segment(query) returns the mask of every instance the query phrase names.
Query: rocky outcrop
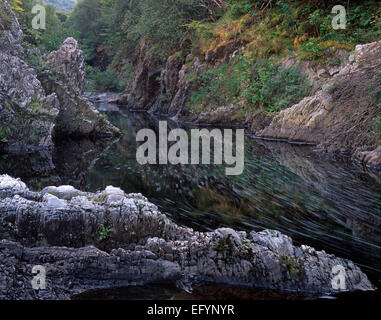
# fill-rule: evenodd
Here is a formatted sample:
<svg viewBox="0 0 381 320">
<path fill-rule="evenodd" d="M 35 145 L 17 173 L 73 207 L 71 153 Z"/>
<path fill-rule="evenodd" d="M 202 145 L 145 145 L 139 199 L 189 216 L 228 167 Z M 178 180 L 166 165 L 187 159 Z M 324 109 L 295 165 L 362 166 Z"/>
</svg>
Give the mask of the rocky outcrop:
<svg viewBox="0 0 381 320">
<path fill-rule="evenodd" d="M 103 191 L 95 194 L 79 191 L 70 186 L 48 187 L 38 193 L 29 191 L 23 182 L 8 176 L 0 176 L 0 240 L 0 297 L 4 299 L 15 299 L 50 298 L 67 299 L 72 295 L 94 288 L 134 285 L 160 281 L 172 282 L 183 288 L 202 281 L 242 284 L 278 290 L 295 290 L 300 292 L 331 293 L 337 291 L 332 288 L 332 268 L 336 265 L 342 265 L 346 272 L 346 285 L 348 290 L 373 290 L 372 286 L 364 273 L 352 262 L 306 246 L 295 247 L 290 238 L 276 231 L 250 232 L 239 232 L 226 228 L 204 233 L 181 227 L 170 221 L 140 194 L 126 194 L 118 188 L 108 187 Z M 34 291 L 30 287 L 32 265 L 43 265 L 47 272 L 47 290 Z"/>
<path fill-rule="evenodd" d="M 1 1 L 0 6 L 0 51 L 6 54 L 15 56 L 21 58 L 24 54 L 24 50 L 22 46 L 22 32 L 18 21 L 9 4 L 5 1 Z"/>
<path fill-rule="evenodd" d="M 263 130 L 255 132 L 258 136 L 270 138 L 285 139 L 289 141 L 300 141 L 314 143 L 327 150 L 337 151 L 353 151 L 361 147 L 375 148 L 376 136 L 374 132 L 374 118 L 380 114 L 378 106 L 381 95 L 381 41 L 368 44 L 356 46 L 355 53 L 349 57 L 349 63 L 323 85 L 322 89 L 311 96 L 305 98 L 297 104 L 280 112 L 268 127 Z"/>
<path fill-rule="evenodd" d="M 164 66 L 146 58 L 145 53 L 147 45 L 142 45 L 132 83 L 127 92 L 119 101 L 133 109 L 138 109 L 172 117 L 176 120 L 209 125 L 237 125 L 246 127 L 254 134 L 263 138 L 318 145 L 320 150 L 336 151 L 355 154 L 372 151 L 377 146 L 377 134 L 374 122 L 374 118 L 380 115 L 378 105 L 380 101 L 380 61 L 381 46 L 380 41 L 357 46 L 353 55 L 343 48 L 332 46 L 324 51 L 324 62 L 316 62 L 303 60 L 296 56 L 287 55 L 279 61 L 279 69 L 293 69 L 307 77 L 311 86 L 310 91 L 311 95 L 293 106 L 282 111 L 274 118 L 275 114 L 270 114 L 263 109 L 257 109 L 253 111 L 245 111 L 245 102 L 221 106 L 212 110 L 206 110 L 200 113 L 193 113 L 185 107 L 193 90 L 200 85 L 197 75 L 230 60 L 239 52 L 242 44 L 232 42 L 220 47 L 215 51 L 207 51 L 203 57 L 197 57 L 190 53 L 185 59 L 181 51 L 174 54 L 168 58 Z M 162 68 L 159 79 L 157 71 Z M 373 165 L 373 161 L 366 161 L 369 165 Z M 368 159 L 361 156 L 356 159 Z"/>
<path fill-rule="evenodd" d="M 142 43 L 139 56 L 137 59 L 132 81 L 118 102 L 123 105 L 127 105 L 130 109 L 147 111 L 151 113 L 164 115 L 177 118 L 186 115 L 185 105 L 195 84 L 196 79 L 186 78 L 191 73 L 197 74 L 207 70 L 207 64 L 191 54 L 185 58 L 181 56 L 181 52 L 177 52 L 169 57 L 163 67 L 156 60 L 148 59 L 145 55 L 147 48 L 147 43 Z"/>
<path fill-rule="evenodd" d="M 6 2 L 1 2 L 0 9 L 0 51 L 0 149 L 13 152 L 32 151 L 45 148 L 49 148 L 53 145 L 52 136 L 58 112 L 58 101 L 55 94 L 46 95 L 45 91 L 37 77 L 36 71 L 29 67 L 23 59 L 24 51 L 21 45 L 22 39 L 22 32 L 15 16 Z"/>
<path fill-rule="evenodd" d="M 82 97 L 85 76 L 83 54 L 74 38 L 68 38 L 57 52 L 51 53 L 48 63 L 42 67 L 46 72 L 38 73 L 23 60 L 29 53 L 25 53 L 22 44 L 22 32 L 16 17 L 7 2 L 2 1 L 0 7 L 0 149 L 9 152 L 32 152 L 53 147 L 53 137 L 62 135 L 107 137 L 119 134 L 119 130 L 113 126 L 99 114 L 88 100 Z"/>
<path fill-rule="evenodd" d="M 60 111 L 57 118 L 57 125 L 54 132 L 59 136 L 65 136 L 69 135 L 76 136 L 84 136 L 105 137 L 119 135 L 119 130 L 110 124 L 107 120 L 103 118 L 90 102 L 82 96 L 84 85 L 84 81 L 85 77 L 83 52 L 79 49 L 77 41 L 73 38 L 67 38 L 59 50 L 53 52 L 49 55 L 46 67 L 54 73 L 55 77 L 47 76 L 43 79 L 43 85 L 48 92 L 53 92 L 57 94 L 60 104 Z"/>
<path fill-rule="evenodd" d="M 240 124 L 244 123 L 244 114 L 242 111 L 242 103 L 238 104 L 234 104 L 227 106 L 220 107 L 214 110 L 206 112 L 203 112 L 197 116 L 195 122 L 200 124 L 223 125 L 229 125 Z"/>
<path fill-rule="evenodd" d="M 63 43 L 59 50 L 51 53 L 48 58 L 48 63 L 50 70 L 59 75 L 61 81 L 74 92 L 79 95 L 82 95 L 85 83 L 85 67 L 83 55 L 83 52 L 79 49 L 77 41 L 73 38 L 67 38 Z"/>
</svg>

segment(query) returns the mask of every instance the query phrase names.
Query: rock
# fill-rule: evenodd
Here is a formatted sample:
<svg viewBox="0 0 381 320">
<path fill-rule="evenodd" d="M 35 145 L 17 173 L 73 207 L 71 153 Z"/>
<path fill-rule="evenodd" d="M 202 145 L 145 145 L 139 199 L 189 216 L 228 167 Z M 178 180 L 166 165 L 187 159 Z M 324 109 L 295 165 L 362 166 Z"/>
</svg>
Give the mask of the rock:
<svg viewBox="0 0 381 320">
<path fill-rule="evenodd" d="M 73 38 L 69 36 L 63 43 L 59 50 L 52 52 L 49 56 L 49 66 L 52 71 L 59 75 L 61 80 L 66 86 L 71 88 L 77 95 L 82 95 L 85 83 L 85 78 L 84 61 L 83 52 L 79 49 L 77 41 Z"/>
<path fill-rule="evenodd" d="M 82 97 L 85 76 L 83 54 L 74 38 L 69 38 L 65 41 L 60 49 L 49 56 L 47 65 L 51 72 L 39 75 L 39 80 L 35 70 L 29 67 L 23 59 L 24 51 L 21 45 L 22 41 L 22 32 L 15 16 L 6 2 L 1 2 L 0 7 L 0 58 L 1 62 L 0 69 L 0 150 L 19 153 L 33 152 L 54 147 L 53 136 L 68 135 L 77 136 L 105 137 L 116 136 L 121 133 L 98 113 L 88 100 Z M 52 72 L 59 78 L 58 82 L 54 77 L 48 76 Z"/>
<path fill-rule="evenodd" d="M 47 67 L 59 78 L 58 82 L 55 78 L 47 77 L 43 78 L 43 84 L 46 91 L 57 94 L 60 106 L 55 133 L 59 136 L 86 136 L 105 137 L 116 136 L 120 134 L 119 130 L 104 119 L 89 101 L 82 96 L 85 76 L 83 52 L 79 49 L 77 41 L 72 38 L 67 38 L 63 43 L 59 50 L 53 52 L 48 56 Z"/>
<path fill-rule="evenodd" d="M 2 179 L 0 181 L 0 191 L 9 192 L 22 191 L 27 189 L 25 183 L 24 183 L 19 179 L 15 179 L 7 175 L 2 175 Z"/>
<path fill-rule="evenodd" d="M 170 102 L 176 94 L 177 90 L 177 86 L 179 81 L 179 70 L 181 70 L 183 66 L 182 60 L 179 54 L 174 54 L 168 58 L 166 64 L 161 73 L 162 83 L 162 94 L 166 95 L 167 98 Z"/>
<path fill-rule="evenodd" d="M 104 197 L 105 201 L 109 204 L 113 204 L 122 202 L 124 199 L 125 195 L 124 191 L 119 188 L 116 188 L 112 186 L 108 186 L 104 191 L 102 196 Z"/>
<path fill-rule="evenodd" d="M 1 1 L 0 6 L 0 52 L 22 58 L 24 54 L 24 50 L 22 46 L 22 31 L 18 21 L 9 4 L 5 1 Z"/>
<path fill-rule="evenodd" d="M 187 66 L 185 65 L 184 64 L 178 74 L 178 80 L 176 88 L 177 90 L 173 98 L 173 99 L 170 100 L 171 102 L 168 109 L 167 113 L 169 116 L 173 116 L 180 115 L 182 112 L 185 106 L 185 104 L 188 98 L 189 98 L 190 90 L 192 86 L 192 82 L 187 80 L 186 78 Z"/>
<path fill-rule="evenodd" d="M 243 107 L 243 103 L 236 104 L 232 104 L 228 106 L 223 106 L 211 111 L 203 112 L 199 114 L 196 120 L 196 123 L 204 124 L 223 125 L 242 124 L 244 121 L 244 114 L 242 111 L 240 117 L 240 110 L 241 112 Z"/>
<path fill-rule="evenodd" d="M 57 209 L 66 207 L 66 203 L 65 200 L 60 199 L 57 197 L 51 194 L 48 193 L 43 196 L 42 201 L 46 203 L 47 207 L 54 209 Z"/>
<path fill-rule="evenodd" d="M 252 232 L 248 234 L 224 227 L 211 232 L 196 232 L 192 229 L 181 227 L 170 221 L 140 194 L 125 195 L 122 190 L 112 187 L 96 194 L 88 193 L 65 200 L 58 197 L 66 197 L 65 193 L 54 195 L 47 193 L 42 197 L 41 193 L 33 199 L 26 196 L 30 191 L 23 183 L 8 176 L 0 176 L 1 191 L 8 195 L 0 201 L 0 240 L 0 292 L 0 298 L 6 299 L 17 298 L 64 299 L 90 289 L 133 285 L 161 281 L 173 283 L 182 287 L 189 287 L 195 282 L 209 281 L 230 284 L 240 284 L 280 290 L 294 290 L 298 292 L 325 293 L 337 292 L 332 288 L 330 270 L 336 265 L 342 265 L 346 271 L 347 290 L 370 290 L 374 288 L 365 275 L 353 262 L 335 257 L 306 246 L 295 247 L 290 238 L 276 231 Z M 47 267 L 47 290 L 36 292 L 30 288 L 30 274 L 32 266 L 37 264 Z M 108 203 L 106 194 L 121 197 L 119 202 Z M 105 239 L 98 236 L 102 226 L 110 230 Z M 63 186 L 56 189 L 74 191 L 71 187 Z"/>
<path fill-rule="evenodd" d="M 132 109 L 144 110 L 156 114 L 162 114 L 176 118 L 186 114 L 185 105 L 190 95 L 191 90 L 195 83 L 195 79 L 187 79 L 187 74 L 191 72 L 199 73 L 207 70 L 207 65 L 201 62 L 199 58 L 195 57 L 191 54 L 185 59 L 187 63 L 184 64 L 184 58 L 180 57 L 180 52 L 176 53 L 168 58 L 164 67 L 153 59 L 148 59 L 145 55 L 147 48 L 147 44 L 142 42 L 139 56 L 137 60 L 132 82 L 118 101 L 118 103 L 125 105 Z"/>
<path fill-rule="evenodd" d="M 294 251 L 294 247 L 292 243 L 292 239 L 289 237 L 280 233 L 279 231 L 271 230 L 267 230 L 258 233 L 252 232 L 251 234 L 252 238 L 256 243 L 260 243 L 267 246 L 271 250 L 282 256 L 288 256 L 293 255 Z"/>
<path fill-rule="evenodd" d="M 86 98 L 93 103 L 106 103 L 104 104 L 111 103 L 116 103 L 120 100 L 121 96 L 121 94 L 120 93 L 108 92 L 99 92 L 101 93 L 95 92 L 89 92 L 87 91 L 83 93 L 84 97 Z"/>
<path fill-rule="evenodd" d="M 377 148 L 372 151 L 370 151 L 356 152 L 354 156 L 363 163 L 368 166 L 381 168 L 381 146 L 378 146 Z"/>
<path fill-rule="evenodd" d="M 318 144 L 321 149 L 333 151 L 347 150 L 352 152 L 357 148 L 366 146 L 375 148 L 376 136 L 372 133 L 374 126 L 374 118 L 380 113 L 377 106 L 381 84 L 381 41 L 363 45 L 356 46 L 354 55 L 349 59 L 349 63 L 323 85 L 322 89 L 289 108 L 282 111 L 275 117 L 270 125 L 264 129 L 257 131 L 256 135 L 268 138 L 285 139 L 291 142 L 306 142 Z"/>
<path fill-rule="evenodd" d="M 268 126 L 271 122 L 273 118 L 273 116 L 268 114 L 264 109 L 258 109 L 251 113 L 252 112 L 247 112 L 246 115 L 246 121 L 244 121 L 250 125 L 250 131 L 255 133 L 256 132 L 263 129 Z"/>
<path fill-rule="evenodd" d="M 154 59 L 149 59 L 146 57 L 146 53 L 148 46 L 146 42 L 142 41 L 139 53 L 134 62 L 135 67 L 133 77 L 132 75 L 132 80 L 128 86 L 127 90 L 128 94 L 123 95 L 119 101 L 119 103 L 126 105 L 132 109 L 146 110 L 150 109 L 154 102 L 160 92 L 160 82 L 158 79 L 161 73 L 161 68 L 158 62 Z"/>
<path fill-rule="evenodd" d="M 0 134 L 1 144 L 6 151 L 16 152 L 27 151 L 33 151 L 53 147 L 53 142 L 52 137 L 56 119 L 58 115 L 58 101 L 55 94 L 46 96 L 44 91 L 33 70 L 26 65 L 25 62 L 18 58 L 7 55 L 0 52 L 0 58 L 2 62 L 0 66 Z"/>
<path fill-rule="evenodd" d="M 324 83 L 328 79 L 332 76 L 337 73 L 341 70 L 341 65 L 343 65 L 348 61 L 349 53 L 348 51 L 334 47 L 331 47 L 325 50 L 325 55 L 328 61 L 335 64 L 322 64 L 317 62 L 302 60 L 296 56 L 287 55 L 281 59 L 281 68 L 292 68 L 296 70 L 300 73 L 306 75 L 309 81 L 312 85 L 312 93 L 315 93 Z"/>
<path fill-rule="evenodd" d="M 49 194 L 57 196 L 58 198 L 66 200 L 70 200 L 74 197 L 76 197 L 83 194 L 82 192 L 76 189 L 72 186 L 64 186 L 66 185 L 58 187 L 52 186 L 51 186 L 44 188 L 41 192 L 42 195 Z"/>
<path fill-rule="evenodd" d="M 55 94 L 46 95 L 35 71 L 27 65 L 23 59 L 24 51 L 21 46 L 22 40 L 22 32 L 15 16 L 5 1 L 0 4 L 0 12 L 6 12 L 6 19 L 1 15 L 3 23 L 0 32 L 0 145 L 0 149 L 10 152 L 26 152 L 49 148 L 53 146 L 52 137 L 56 119 L 58 114 L 58 100 Z M 3 19 L 8 20 L 5 25 Z"/>
</svg>

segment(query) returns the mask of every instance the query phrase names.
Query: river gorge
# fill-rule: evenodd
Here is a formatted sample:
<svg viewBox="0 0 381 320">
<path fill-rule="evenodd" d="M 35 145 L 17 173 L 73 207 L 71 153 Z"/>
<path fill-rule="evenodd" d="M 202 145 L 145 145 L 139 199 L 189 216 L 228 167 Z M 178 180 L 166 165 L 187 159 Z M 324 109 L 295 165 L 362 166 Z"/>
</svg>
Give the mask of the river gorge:
<svg viewBox="0 0 381 320">
<path fill-rule="evenodd" d="M 52 29 L 45 31 L 30 29 L 32 0 L 1 0 L 0 9 L 0 300 L 170 299 L 175 300 L 234 299 L 245 300 L 376 299 L 380 296 L 381 276 L 381 47 L 376 1 L 348 3 L 355 14 L 349 18 L 351 30 L 338 33 L 329 29 L 329 9 L 326 2 L 309 6 L 303 1 L 218 1 L 191 0 L 202 6 L 184 5 L 183 1 L 163 1 L 152 11 L 148 1 L 86 0 L 77 3 L 72 13 L 56 12 L 52 6 L 47 12 Z M 205 145 L 200 132 L 206 136 L 212 130 L 224 134 L 224 139 L 214 137 L 210 157 L 222 161 L 194 161 L 194 148 Z M 175 152 L 175 132 L 193 139 Z M 153 137 L 147 158 L 143 148 L 143 131 Z M 167 6 L 179 14 L 165 18 Z M 357 17 L 356 12 L 368 12 L 372 18 Z M 191 160 L 177 161 L 191 150 Z M 164 135 L 165 147 L 159 143 Z M 154 21 L 150 31 L 145 27 Z"/>
</svg>

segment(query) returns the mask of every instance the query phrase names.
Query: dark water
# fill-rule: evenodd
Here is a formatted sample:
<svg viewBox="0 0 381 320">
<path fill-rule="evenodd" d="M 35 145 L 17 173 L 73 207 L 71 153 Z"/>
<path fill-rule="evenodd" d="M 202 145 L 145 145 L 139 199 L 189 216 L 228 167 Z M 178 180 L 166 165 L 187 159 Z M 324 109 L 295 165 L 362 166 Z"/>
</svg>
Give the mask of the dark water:
<svg viewBox="0 0 381 320">
<path fill-rule="evenodd" d="M 313 151 L 312 146 L 294 146 L 284 143 L 267 142 L 245 137 L 245 169 L 241 176 L 226 176 L 224 166 L 210 165 L 139 165 L 136 161 L 136 134 L 139 129 L 146 128 L 157 130 L 158 120 L 143 113 L 131 113 L 114 106 L 98 104 L 98 108 L 106 114 L 109 120 L 123 131 L 123 137 L 117 141 L 105 143 L 86 140 L 76 141 L 59 141 L 53 157 L 43 153 L 24 156 L 0 155 L 0 173 L 6 173 L 22 178 L 31 188 L 38 189 L 48 185 L 70 184 L 82 190 L 96 191 L 111 185 L 120 187 L 127 192 L 140 192 L 179 224 L 203 231 L 225 226 L 247 231 L 260 230 L 265 228 L 276 229 L 292 237 L 297 244 L 306 244 L 354 261 L 367 273 L 377 287 L 381 286 L 381 175 L 362 168 L 355 167 L 344 161 L 335 161 Z M 177 127 L 177 123 L 169 123 L 170 126 Z"/>
<path fill-rule="evenodd" d="M 239 287 L 219 285 L 206 285 L 194 287 L 191 293 L 188 293 L 179 289 L 173 285 L 152 284 L 152 285 L 128 287 L 94 290 L 90 290 L 84 293 L 72 297 L 71 300 L 160 300 L 309 300 L 323 298 L 316 295 L 304 295 L 293 292 L 288 293 L 244 287 Z"/>
</svg>

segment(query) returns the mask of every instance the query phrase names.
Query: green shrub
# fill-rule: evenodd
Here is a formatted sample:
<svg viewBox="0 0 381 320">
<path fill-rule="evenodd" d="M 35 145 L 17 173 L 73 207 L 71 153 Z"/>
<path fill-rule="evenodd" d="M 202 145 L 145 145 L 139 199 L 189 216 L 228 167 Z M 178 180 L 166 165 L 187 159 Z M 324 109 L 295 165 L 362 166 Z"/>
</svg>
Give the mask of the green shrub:
<svg viewBox="0 0 381 320">
<path fill-rule="evenodd" d="M 85 68 L 86 72 L 86 89 L 92 91 L 97 91 L 95 90 L 103 91 L 107 90 L 114 91 L 122 91 L 125 87 L 114 70 L 109 67 L 109 68 L 102 72 L 98 67 L 93 67 L 88 65 L 87 64 Z"/>
<path fill-rule="evenodd" d="M 260 107 L 265 108 L 270 113 L 277 112 L 298 102 L 310 92 L 310 85 L 305 77 L 293 69 L 283 69 L 268 60 L 264 60 L 256 63 L 251 63 L 247 58 L 240 56 L 235 61 L 204 72 L 199 75 L 189 74 L 188 77 L 195 78 L 198 85 L 197 90 L 193 91 L 188 106 L 189 110 L 195 113 L 201 112 L 208 109 L 241 101 L 245 101 L 247 109 Z"/>
<path fill-rule="evenodd" d="M 99 240 L 101 241 L 106 240 L 113 231 L 113 229 L 111 228 L 107 228 L 103 225 L 100 225 L 99 230 Z"/>
</svg>

